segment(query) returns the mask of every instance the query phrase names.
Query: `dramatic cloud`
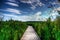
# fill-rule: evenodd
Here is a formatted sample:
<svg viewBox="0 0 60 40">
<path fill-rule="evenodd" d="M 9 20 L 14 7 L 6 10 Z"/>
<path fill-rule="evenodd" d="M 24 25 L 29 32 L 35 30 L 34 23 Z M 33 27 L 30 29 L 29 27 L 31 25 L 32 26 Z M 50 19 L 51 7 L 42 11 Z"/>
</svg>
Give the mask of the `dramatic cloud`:
<svg viewBox="0 0 60 40">
<path fill-rule="evenodd" d="M 19 5 L 15 3 L 10 2 L 6 2 L 6 4 L 13 6 L 14 6 L 18 7 Z"/>
<path fill-rule="evenodd" d="M 3 5 L 0 7 L 0 12 L 2 12 L 5 16 L 6 19 L 8 19 L 11 18 L 15 20 L 19 20 L 19 21 L 46 21 L 47 18 L 51 16 L 55 18 L 58 15 L 58 12 L 57 11 L 60 11 L 60 7 L 59 6 L 60 6 L 60 3 L 56 2 L 56 0 L 53 1 L 53 0 L 44 0 L 44 1 L 43 0 L 6 0 L 6 1 L 2 1 L 2 2 L 0 2 L 0 5 Z M 54 6 L 55 9 L 52 8 Z M 51 12 L 50 12 L 51 9 Z M 46 11 L 46 14 L 45 11 Z M 51 6 L 51 5 L 53 5 Z M 54 9 L 52 10 L 52 9 Z M 17 15 L 17 14 L 19 14 Z M 50 8 L 49 7 L 50 7 Z M 31 10 L 32 9 L 32 10 Z M 43 13 L 43 14 L 42 14 Z M 50 13 L 51 13 L 51 14 Z M 49 15 L 50 14 L 50 15 Z"/>
</svg>

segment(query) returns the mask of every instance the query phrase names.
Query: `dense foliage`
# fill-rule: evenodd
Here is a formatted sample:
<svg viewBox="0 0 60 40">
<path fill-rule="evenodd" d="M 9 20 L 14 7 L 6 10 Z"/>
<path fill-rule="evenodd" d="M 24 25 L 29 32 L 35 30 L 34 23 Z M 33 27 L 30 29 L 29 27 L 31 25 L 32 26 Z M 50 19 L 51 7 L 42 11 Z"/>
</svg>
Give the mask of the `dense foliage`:
<svg viewBox="0 0 60 40">
<path fill-rule="evenodd" d="M 56 20 L 55 21 L 51 21 L 50 17 L 47 21 L 45 21 L 41 22 L 43 21 L 38 21 L 34 22 L 34 21 L 27 22 L 15 21 L 11 20 L 7 21 L 2 21 L 1 19 L 0 24 L 0 40 L 20 40 L 23 34 L 28 26 L 29 25 L 33 26 L 33 27 L 39 36 L 41 40 L 60 40 L 60 16 L 57 16 Z"/>
<path fill-rule="evenodd" d="M 0 21 L 1 22 L 0 27 L 0 40 L 19 40 L 24 32 L 26 30 L 27 26 L 25 23 L 17 21 L 9 20 L 11 21 Z"/>
</svg>

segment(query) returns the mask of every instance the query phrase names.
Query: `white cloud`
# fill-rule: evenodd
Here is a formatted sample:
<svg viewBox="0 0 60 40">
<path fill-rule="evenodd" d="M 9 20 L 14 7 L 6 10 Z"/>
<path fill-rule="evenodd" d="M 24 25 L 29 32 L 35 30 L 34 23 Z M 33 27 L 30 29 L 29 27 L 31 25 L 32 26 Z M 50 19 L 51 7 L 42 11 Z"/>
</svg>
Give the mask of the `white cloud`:
<svg viewBox="0 0 60 40">
<path fill-rule="evenodd" d="M 28 21 L 28 20 L 31 20 L 29 19 L 30 16 L 23 15 L 23 16 L 12 15 L 12 14 L 4 14 L 5 18 L 4 20 L 8 20 L 12 18 L 13 20 L 18 20 L 18 21 Z M 9 18 L 8 17 L 9 17 Z M 8 19 L 7 19 L 8 18 Z"/>
<path fill-rule="evenodd" d="M 11 2 L 17 2 L 14 0 L 7 0 Z"/>
<path fill-rule="evenodd" d="M 30 8 L 34 10 L 34 9 L 37 7 L 33 6 Z"/>
<path fill-rule="evenodd" d="M 56 9 L 55 9 L 51 12 L 50 16 L 52 21 L 53 21 L 57 18 L 55 17 L 59 15 Z"/>
<path fill-rule="evenodd" d="M 12 17 L 16 17 L 14 15 L 8 14 L 3 14 L 4 16 L 4 21 L 6 20 L 10 20 Z"/>
<path fill-rule="evenodd" d="M 36 7 L 37 6 L 43 6 L 44 4 L 39 0 L 20 0 L 21 2 L 30 4 L 31 5 L 31 9 L 33 9 L 33 11 Z"/>
<path fill-rule="evenodd" d="M 49 2 L 53 5 L 60 5 L 60 2 L 59 4 L 58 0 L 53 1 L 55 2 Z"/>
<path fill-rule="evenodd" d="M 59 8 L 58 6 L 57 11 L 60 11 L 60 7 Z"/>
<path fill-rule="evenodd" d="M 59 5 L 60 5 L 60 2 L 59 4 L 58 0 L 54 0 L 53 2 L 50 1 L 49 3 L 53 5 L 55 6 L 53 7 L 55 7 Z"/>
<path fill-rule="evenodd" d="M 16 17 L 16 15 L 8 14 L 2 14 L 9 17 Z"/>
<path fill-rule="evenodd" d="M 10 8 L 7 8 L 6 11 L 18 14 L 21 14 L 19 10 Z"/>
<path fill-rule="evenodd" d="M 14 6 L 18 7 L 19 5 L 15 3 L 10 2 L 6 2 L 6 4 L 13 6 Z"/>
<path fill-rule="evenodd" d="M 7 17 L 5 18 L 9 17 L 13 19 L 14 20 L 25 21 L 46 21 L 46 18 L 43 17 L 39 15 L 41 15 L 41 12 L 38 12 L 33 15 L 24 15 L 20 16 L 9 14 L 3 14 Z"/>
<path fill-rule="evenodd" d="M 50 12 L 55 14 L 52 15 L 58 14 L 58 11 L 60 11 L 60 7 L 56 7 L 58 8 L 55 8 Z"/>
<path fill-rule="evenodd" d="M 42 6 L 45 5 L 41 2 L 40 1 L 39 6 Z"/>
<path fill-rule="evenodd" d="M 46 21 L 46 17 L 44 17 L 40 14 L 42 14 L 42 12 L 39 12 L 35 13 L 34 17 L 35 19 L 33 20 L 38 21 Z"/>
<path fill-rule="evenodd" d="M 42 14 L 41 12 L 38 12 L 34 15 L 38 16 Z"/>
<path fill-rule="evenodd" d="M 41 2 L 37 2 L 34 6 L 33 2 L 31 5 L 32 6 L 31 9 L 35 9 L 37 5 L 38 6 L 42 6 L 45 5 Z"/>
<path fill-rule="evenodd" d="M 52 11 L 52 13 L 55 13 L 53 15 L 57 14 L 56 15 L 59 13 L 57 12 L 60 11 L 60 7 L 56 7 L 58 8 L 54 8 Z"/>
<path fill-rule="evenodd" d="M 58 15 L 58 12 L 52 12 L 50 16 L 55 17 Z"/>
<path fill-rule="evenodd" d="M 32 3 L 37 1 L 35 0 L 20 0 L 21 2 L 26 3 Z"/>
<path fill-rule="evenodd" d="M 52 3 L 53 5 L 58 3 L 55 2 Z"/>
</svg>

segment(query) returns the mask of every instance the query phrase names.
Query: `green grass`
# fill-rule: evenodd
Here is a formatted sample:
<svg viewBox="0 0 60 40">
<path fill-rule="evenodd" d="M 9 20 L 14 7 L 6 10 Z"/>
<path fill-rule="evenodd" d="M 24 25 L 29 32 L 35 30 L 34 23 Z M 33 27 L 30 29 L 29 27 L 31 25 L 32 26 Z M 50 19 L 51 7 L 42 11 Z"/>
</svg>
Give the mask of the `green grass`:
<svg viewBox="0 0 60 40">
<path fill-rule="evenodd" d="M 0 21 L 1 25 L 0 23 L 0 40 L 20 40 L 23 34 L 28 26 L 28 25 L 32 25 L 35 30 L 40 38 L 42 40 L 60 40 L 60 22 L 59 24 L 60 21 L 58 20 L 52 22 L 49 18 L 49 20 L 42 22 L 41 21 L 35 22 L 24 22 L 9 20 L 11 21 Z"/>
</svg>

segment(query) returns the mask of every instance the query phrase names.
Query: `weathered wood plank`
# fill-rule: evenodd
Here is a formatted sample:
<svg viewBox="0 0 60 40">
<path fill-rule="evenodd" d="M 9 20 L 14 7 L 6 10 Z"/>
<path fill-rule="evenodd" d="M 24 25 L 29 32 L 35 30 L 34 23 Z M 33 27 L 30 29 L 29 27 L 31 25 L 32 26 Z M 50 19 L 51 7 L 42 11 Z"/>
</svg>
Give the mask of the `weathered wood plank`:
<svg viewBox="0 0 60 40">
<path fill-rule="evenodd" d="M 22 40 L 40 40 L 39 37 L 35 31 L 32 26 L 28 26 L 27 30 L 26 30 L 21 39 Z"/>
</svg>

